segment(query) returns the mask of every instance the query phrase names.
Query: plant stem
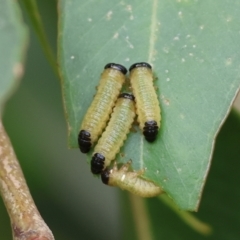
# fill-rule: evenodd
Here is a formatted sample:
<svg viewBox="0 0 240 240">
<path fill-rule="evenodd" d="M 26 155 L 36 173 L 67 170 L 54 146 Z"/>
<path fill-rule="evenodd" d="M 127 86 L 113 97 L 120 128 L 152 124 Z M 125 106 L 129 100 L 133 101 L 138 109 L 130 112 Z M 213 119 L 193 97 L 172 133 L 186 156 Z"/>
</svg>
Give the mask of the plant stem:
<svg viewBox="0 0 240 240">
<path fill-rule="evenodd" d="M 11 221 L 13 237 L 14 240 L 55 240 L 50 230 L 41 217 L 30 194 L 29 190 L 23 175 L 21 168 L 17 159 L 10 141 L 7 134 L 4 129 L 4 128 L 0 119 L 0 192 L 4 201 L 6 207 Z"/>
<path fill-rule="evenodd" d="M 139 240 L 151 240 L 152 238 L 149 220 L 149 218 L 143 198 L 136 196 L 132 194 L 129 194 L 130 202 L 132 209 L 134 220 L 136 226 L 136 230 L 138 237 Z"/>
</svg>

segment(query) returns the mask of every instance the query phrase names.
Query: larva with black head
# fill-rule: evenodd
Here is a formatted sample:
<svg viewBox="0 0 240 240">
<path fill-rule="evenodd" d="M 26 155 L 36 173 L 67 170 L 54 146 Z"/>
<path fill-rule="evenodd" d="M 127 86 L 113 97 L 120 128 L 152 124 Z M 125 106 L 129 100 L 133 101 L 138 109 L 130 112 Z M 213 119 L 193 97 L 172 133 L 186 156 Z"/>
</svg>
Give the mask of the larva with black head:
<svg viewBox="0 0 240 240">
<path fill-rule="evenodd" d="M 141 63 L 136 63 L 132 65 L 129 69 L 130 73 L 130 81 L 135 98 L 136 104 L 136 109 L 138 117 L 138 121 L 141 129 L 147 141 L 152 142 L 156 139 L 160 125 L 160 121 L 161 119 L 159 102 L 157 96 L 156 92 L 153 85 L 153 77 L 152 68 L 149 64 L 144 62 L 139 62 Z"/>
<path fill-rule="evenodd" d="M 92 102 L 85 115 L 81 125 L 80 130 L 78 137 L 78 142 L 81 152 L 86 153 L 90 151 L 91 147 L 101 134 L 105 127 L 121 89 L 123 84 L 125 80 L 125 74 L 127 73 L 127 69 L 123 65 L 112 63 L 110 63 L 105 66 L 103 73 L 102 72 L 99 84 L 97 88 L 97 93 L 96 93 Z"/>
<path fill-rule="evenodd" d="M 136 172 L 132 172 L 128 170 L 131 164 L 131 160 L 125 164 L 119 169 L 118 170 L 117 163 L 115 162 L 113 167 L 111 170 L 107 169 L 102 172 L 101 177 L 103 183 L 107 185 L 120 187 L 122 190 L 126 190 L 136 195 L 143 197 L 153 197 L 163 193 L 162 189 L 158 186 L 156 185 L 152 182 L 141 178 L 141 176 L 144 172 L 144 170 L 140 170 Z"/>
<path fill-rule="evenodd" d="M 119 152 L 121 147 L 129 132 L 135 116 L 135 110 L 134 95 L 127 93 L 122 93 L 119 97 L 114 108 L 109 122 L 106 128 L 94 149 L 91 162 L 91 169 L 92 173 L 96 174 L 100 174 L 106 167 L 110 165 L 111 161 L 115 159 L 116 154 Z"/>
</svg>

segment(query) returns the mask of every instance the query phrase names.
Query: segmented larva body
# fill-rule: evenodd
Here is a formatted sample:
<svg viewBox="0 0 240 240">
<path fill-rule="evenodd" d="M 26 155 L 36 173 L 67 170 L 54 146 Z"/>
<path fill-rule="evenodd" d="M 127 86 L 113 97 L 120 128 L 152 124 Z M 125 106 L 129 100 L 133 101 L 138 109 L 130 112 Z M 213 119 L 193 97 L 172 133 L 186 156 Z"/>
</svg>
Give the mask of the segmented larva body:
<svg viewBox="0 0 240 240">
<path fill-rule="evenodd" d="M 153 85 L 153 75 L 151 66 L 148 63 L 143 62 L 139 63 L 135 63 L 129 68 L 130 74 L 130 81 L 135 98 L 136 104 L 136 109 L 140 126 L 141 129 L 147 141 L 152 142 L 156 139 L 160 125 L 160 121 L 161 119 L 159 102 L 157 96 L 156 92 Z"/>
<path fill-rule="evenodd" d="M 83 120 L 81 125 L 80 130 L 78 137 L 78 142 L 81 152 L 86 153 L 90 151 L 92 145 L 98 138 L 104 129 L 112 111 L 112 109 L 116 101 L 125 80 L 125 75 L 127 71 L 125 67 L 119 64 L 110 63 L 105 66 L 105 70 L 103 72 L 101 76 L 100 82 L 97 88 L 97 92 Z"/>
<path fill-rule="evenodd" d="M 119 169 L 117 167 L 116 161 L 112 170 L 107 169 L 102 172 L 101 176 L 102 182 L 108 185 L 113 186 L 117 186 L 124 190 L 126 190 L 136 195 L 143 197 L 153 197 L 163 193 L 162 189 L 158 186 L 156 186 L 153 182 L 145 180 L 146 179 L 141 178 L 141 176 L 144 172 L 144 170 L 140 170 L 136 172 L 129 172 L 129 168 L 131 164 L 131 160 L 125 164 Z"/>
<path fill-rule="evenodd" d="M 106 128 L 94 149 L 91 162 L 91 169 L 92 173 L 97 174 L 101 173 L 106 167 L 110 165 L 111 161 L 114 160 L 129 132 L 135 116 L 135 112 L 134 95 L 126 93 L 122 93 L 119 97 L 114 108 L 109 122 Z"/>
</svg>

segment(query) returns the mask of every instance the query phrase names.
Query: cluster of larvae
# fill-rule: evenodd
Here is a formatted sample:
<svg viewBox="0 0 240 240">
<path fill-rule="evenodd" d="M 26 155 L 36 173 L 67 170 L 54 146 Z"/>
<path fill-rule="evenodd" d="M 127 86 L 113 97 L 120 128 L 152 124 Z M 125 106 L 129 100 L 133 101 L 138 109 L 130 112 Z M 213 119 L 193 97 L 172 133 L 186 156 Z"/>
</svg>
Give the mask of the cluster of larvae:
<svg viewBox="0 0 240 240">
<path fill-rule="evenodd" d="M 120 93 L 126 78 L 127 69 L 120 64 L 110 63 L 106 65 L 101 76 L 100 82 L 97 88 L 97 92 L 82 122 L 78 138 L 78 142 L 81 152 L 88 153 L 93 145 L 96 143 L 92 156 L 91 165 L 91 170 L 93 174 L 101 174 L 102 182 L 111 186 L 118 186 L 135 194 L 144 197 L 152 197 L 158 195 L 162 192 L 161 188 L 153 183 L 140 177 L 145 171 L 143 170 L 135 172 L 129 171 L 131 160 L 118 169 L 115 161 L 113 169 L 108 168 L 125 141 L 132 125 L 137 112 L 139 126 L 147 141 L 152 142 L 156 139 L 160 125 L 160 109 L 157 97 L 153 84 L 153 79 L 152 68 L 147 62 L 134 63 L 129 69 L 130 73 L 130 82 L 133 93 Z"/>
</svg>

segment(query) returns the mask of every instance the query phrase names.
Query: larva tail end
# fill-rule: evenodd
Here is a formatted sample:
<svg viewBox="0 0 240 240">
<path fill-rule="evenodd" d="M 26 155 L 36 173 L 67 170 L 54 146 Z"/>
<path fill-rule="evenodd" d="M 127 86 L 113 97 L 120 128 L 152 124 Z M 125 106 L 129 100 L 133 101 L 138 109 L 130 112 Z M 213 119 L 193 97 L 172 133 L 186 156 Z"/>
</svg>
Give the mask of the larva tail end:
<svg viewBox="0 0 240 240">
<path fill-rule="evenodd" d="M 148 121 L 144 123 L 146 124 L 145 125 L 143 129 L 143 133 L 145 137 L 145 138 L 148 142 L 152 142 L 156 139 L 158 132 L 158 126 L 156 121 Z"/>
<path fill-rule="evenodd" d="M 79 132 L 78 139 L 78 144 L 81 152 L 84 153 L 88 153 L 90 150 L 92 145 L 91 140 L 91 135 L 88 131 L 82 130 Z"/>
<path fill-rule="evenodd" d="M 130 72 L 135 68 L 141 67 L 145 67 L 151 69 L 152 69 L 151 65 L 145 62 L 138 62 L 140 63 L 136 63 L 130 66 L 132 67 L 129 68 L 129 72 Z"/>
<path fill-rule="evenodd" d="M 110 170 L 109 169 L 105 169 L 101 174 L 101 179 L 104 184 L 108 185 L 110 174 Z"/>
<path fill-rule="evenodd" d="M 95 153 L 92 158 L 91 163 L 91 170 L 93 174 L 99 174 L 103 171 L 104 167 L 104 165 L 105 157 L 102 155 L 98 153 Z"/>
<path fill-rule="evenodd" d="M 135 100 L 135 99 L 134 95 L 130 93 L 124 93 L 126 92 L 122 93 L 119 95 L 119 98 L 124 98 L 129 99 L 133 101 Z"/>
<path fill-rule="evenodd" d="M 104 68 L 104 69 L 111 68 L 115 69 L 121 72 L 125 75 L 127 73 L 127 69 L 123 66 L 119 64 L 113 63 L 108 63 Z"/>
</svg>

